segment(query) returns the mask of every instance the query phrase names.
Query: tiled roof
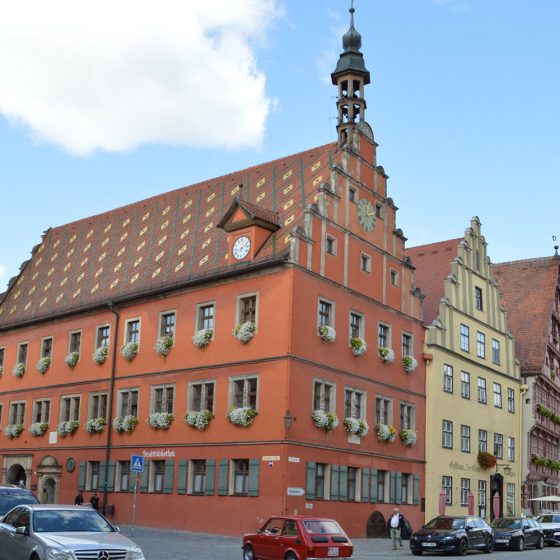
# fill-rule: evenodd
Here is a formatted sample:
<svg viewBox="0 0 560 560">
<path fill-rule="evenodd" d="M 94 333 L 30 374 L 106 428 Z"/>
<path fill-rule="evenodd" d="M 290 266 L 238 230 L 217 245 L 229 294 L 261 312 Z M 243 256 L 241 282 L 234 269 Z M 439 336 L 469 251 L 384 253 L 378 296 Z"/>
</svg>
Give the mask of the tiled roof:
<svg viewBox="0 0 560 560">
<path fill-rule="evenodd" d="M 439 311 L 439 303 L 444 295 L 444 281 L 451 273 L 451 261 L 457 257 L 458 251 L 457 247 L 463 238 L 449 240 L 405 249 L 406 254 L 411 260 L 412 264 L 416 269 L 414 273 L 415 286 L 419 288 L 425 297 L 423 304 L 423 320 L 428 326 L 437 318 Z"/>
<path fill-rule="evenodd" d="M 553 307 L 560 263 L 559 259 L 551 257 L 501 263 L 493 265 L 493 274 L 500 287 L 502 295 L 502 301 L 507 311 L 508 319 L 508 327 L 513 334 L 516 342 L 516 353 L 519 359 L 522 371 L 533 372 L 541 371 L 544 363 L 548 333 Z"/>
<path fill-rule="evenodd" d="M 0 328 L 94 305 L 134 294 L 167 287 L 201 277 L 210 276 L 234 266 L 227 254 L 227 233 L 216 226 L 239 193 L 242 184 L 242 197 L 250 211 L 267 220 L 274 219 L 280 226 L 254 260 L 265 261 L 288 252 L 288 233 L 302 221 L 304 208 L 313 201 L 321 183 L 329 181 L 331 166 L 341 156 L 336 144 L 329 144 L 310 150 L 157 196 L 117 209 L 49 230 L 0 303 Z"/>
</svg>

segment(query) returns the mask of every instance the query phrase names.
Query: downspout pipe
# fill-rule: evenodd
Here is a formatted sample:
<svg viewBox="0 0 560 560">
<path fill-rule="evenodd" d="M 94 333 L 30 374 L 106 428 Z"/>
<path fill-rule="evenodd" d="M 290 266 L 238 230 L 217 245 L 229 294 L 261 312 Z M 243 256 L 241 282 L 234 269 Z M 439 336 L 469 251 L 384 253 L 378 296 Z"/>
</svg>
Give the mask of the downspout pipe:
<svg viewBox="0 0 560 560">
<path fill-rule="evenodd" d="M 107 514 L 108 498 L 108 472 L 111 450 L 113 414 L 114 392 L 116 376 L 116 367 L 117 345 L 119 330 L 120 315 L 117 310 L 113 300 L 109 300 L 108 305 L 111 312 L 115 315 L 114 334 L 112 338 L 113 342 L 112 347 L 111 374 L 110 381 L 108 411 L 107 434 L 105 457 L 105 472 L 103 493 L 102 506 L 102 513 Z"/>
</svg>

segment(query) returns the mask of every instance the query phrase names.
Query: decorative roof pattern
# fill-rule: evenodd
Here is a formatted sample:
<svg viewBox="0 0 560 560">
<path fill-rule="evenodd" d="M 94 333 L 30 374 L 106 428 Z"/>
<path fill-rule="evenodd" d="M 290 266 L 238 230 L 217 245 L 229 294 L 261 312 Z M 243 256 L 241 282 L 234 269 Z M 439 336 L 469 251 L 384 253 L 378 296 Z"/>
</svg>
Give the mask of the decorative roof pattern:
<svg viewBox="0 0 560 560">
<path fill-rule="evenodd" d="M 151 290 L 168 287 L 197 278 L 209 276 L 229 268 L 244 266 L 231 262 L 227 253 L 227 233 L 216 227 L 235 198 L 239 197 L 241 184 L 243 200 L 252 213 L 268 220 L 274 219 L 281 228 L 271 236 L 254 261 L 265 261 L 288 252 L 289 232 L 302 221 L 304 207 L 317 200 L 317 191 L 322 183 L 329 180 L 331 167 L 341 153 L 334 143 L 173 191 L 95 216 L 48 230 L 39 246 L 33 249 L 31 261 L 27 262 L 0 302 L 0 327 L 14 325 L 34 319 L 43 318 Z"/>
</svg>

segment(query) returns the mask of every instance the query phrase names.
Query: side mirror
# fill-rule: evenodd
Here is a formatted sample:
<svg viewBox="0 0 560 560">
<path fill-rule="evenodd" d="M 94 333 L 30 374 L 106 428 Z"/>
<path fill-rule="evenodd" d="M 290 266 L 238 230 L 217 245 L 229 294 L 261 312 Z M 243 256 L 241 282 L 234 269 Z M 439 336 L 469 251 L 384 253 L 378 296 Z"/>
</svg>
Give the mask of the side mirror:
<svg viewBox="0 0 560 560">
<path fill-rule="evenodd" d="M 20 535 L 25 535 L 29 534 L 28 527 L 26 526 L 20 526 L 15 529 L 15 534 Z"/>
<path fill-rule="evenodd" d="M 261 534 L 262 532 L 261 528 L 257 528 L 256 531 L 257 534 Z"/>
<path fill-rule="evenodd" d="M 119 526 L 114 526 L 114 528 L 117 533 L 121 533 L 121 530 Z"/>
</svg>

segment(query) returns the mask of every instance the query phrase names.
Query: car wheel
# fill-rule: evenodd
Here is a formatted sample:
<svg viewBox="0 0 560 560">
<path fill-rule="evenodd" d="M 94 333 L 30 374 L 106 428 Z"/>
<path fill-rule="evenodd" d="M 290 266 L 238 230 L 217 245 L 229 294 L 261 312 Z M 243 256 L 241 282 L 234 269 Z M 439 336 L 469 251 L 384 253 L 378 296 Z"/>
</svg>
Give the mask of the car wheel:
<svg viewBox="0 0 560 560">
<path fill-rule="evenodd" d="M 297 559 L 296 555 L 292 552 L 289 552 L 285 555 L 284 560 L 297 560 Z"/>
<path fill-rule="evenodd" d="M 462 556 L 466 556 L 468 548 L 468 544 L 466 540 L 465 539 L 461 539 L 458 544 L 457 547 L 457 551 L 458 555 Z"/>
<path fill-rule="evenodd" d="M 413 555 L 417 556 L 421 556 L 422 554 L 422 550 L 412 550 Z"/>
<path fill-rule="evenodd" d="M 493 539 L 490 537 L 488 540 L 486 545 L 484 549 L 482 550 L 486 553 L 491 553 L 493 550 Z"/>
<path fill-rule="evenodd" d="M 536 547 L 539 550 L 544 548 L 544 537 L 540 536 L 537 542 Z"/>
<path fill-rule="evenodd" d="M 524 539 L 520 537 L 517 541 L 515 545 L 515 550 L 518 551 L 523 551 L 525 547 L 524 544 Z"/>
<path fill-rule="evenodd" d="M 246 545 L 243 549 L 243 560 L 257 560 L 252 546 L 250 545 Z"/>
</svg>

